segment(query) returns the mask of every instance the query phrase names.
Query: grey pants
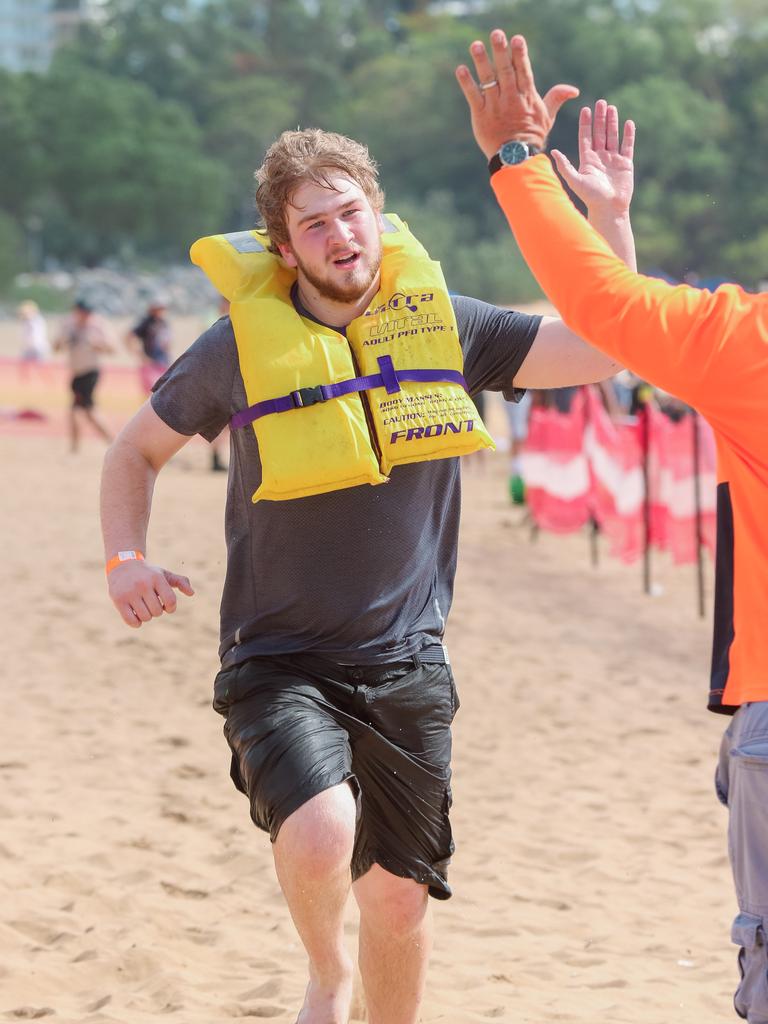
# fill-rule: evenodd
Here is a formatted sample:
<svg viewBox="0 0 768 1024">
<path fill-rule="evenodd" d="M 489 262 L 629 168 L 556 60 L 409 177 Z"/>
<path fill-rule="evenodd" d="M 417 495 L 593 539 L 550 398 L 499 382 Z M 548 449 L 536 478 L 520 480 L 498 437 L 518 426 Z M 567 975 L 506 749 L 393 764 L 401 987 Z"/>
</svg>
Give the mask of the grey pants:
<svg viewBox="0 0 768 1024">
<path fill-rule="evenodd" d="M 735 1012 L 751 1024 L 768 1024 L 768 701 L 744 704 L 737 712 L 723 736 L 715 782 L 718 797 L 729 809 L 728 845 L 739 910 L 732 927 L 732 941 L 740 947 L 738 961 L 741 977 L 734 999 Z"/>
</svg>

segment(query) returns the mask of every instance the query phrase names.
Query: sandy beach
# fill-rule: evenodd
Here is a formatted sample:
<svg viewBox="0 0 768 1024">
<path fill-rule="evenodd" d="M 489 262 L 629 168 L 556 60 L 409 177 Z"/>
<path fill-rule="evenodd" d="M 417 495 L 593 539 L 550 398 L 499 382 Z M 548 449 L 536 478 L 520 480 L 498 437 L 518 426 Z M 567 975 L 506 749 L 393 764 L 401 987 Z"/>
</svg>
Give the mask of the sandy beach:
<svg viewBox="0 0 768 1024">
<path fill-rule="evenodd" d="M 651 599 L 641 593 L 641 570 L 602 558 L 593 569 L 586 536 L 532 538 L 522 513 L 507 503 L 505 455 L 466 465 L 461 558 L 448 640 L 462 704 L 455 725 L 453 900 L 435 905 L 436 945 L 422 1016 L 424 1024 L 504 1021 L 513 1024 L 720 1024 L 731 1019 L 737 965 L 728 934 L 735 907 L 726 850 L 726 815 L 714 797 L 711 777 L 724 719 L 705 711 L 711 624 L 711 565 L 706 620 L 697 618 L 694 569 L 655 559 L 655 578 L 664 591 Z M 268 840 L 250 824 L 246 800 L 231 787 L 221 721 L 210 706 L 224 559 L 223 528 L 224 474 L 209 473 L 207 446 L 193 442 L 165 469 L 157 485 L 149 548 L 153 560 L 189 575 L 198 594 L 181 602 L 177 614 L 133 632 L 123 625 L 106 597 L 96 499 L 103 444 L 91 438 L 72 456 L 63 433 L 64 396 L 56 392 L 44 424 L 1 419 L 4 554 L 0 654 L 6 667 L 0 755 L 0 1020 L 49 1018 L 62 1024 L 141 1024 L 156 1020 L 217 1024 L 245 1017 L 293 1023 L 304 988 L 304 958 L 274 878 Z M 18 384 L 12 364 L 0 366 L 0 407 L 9 408 Z M 18 348 L 13 325 L 0 329 L 0 357 Z M 116 424 L 141 400 L 132 392 L 124 407 L 108 409 Z M 200 327 L 177 330 L 177 346 L 188 343 Z M 350 907 L 349 943 L 354 944 L 354 916 Z M 498 408 L 491 424 L 505 430 Z"/>
</svg>

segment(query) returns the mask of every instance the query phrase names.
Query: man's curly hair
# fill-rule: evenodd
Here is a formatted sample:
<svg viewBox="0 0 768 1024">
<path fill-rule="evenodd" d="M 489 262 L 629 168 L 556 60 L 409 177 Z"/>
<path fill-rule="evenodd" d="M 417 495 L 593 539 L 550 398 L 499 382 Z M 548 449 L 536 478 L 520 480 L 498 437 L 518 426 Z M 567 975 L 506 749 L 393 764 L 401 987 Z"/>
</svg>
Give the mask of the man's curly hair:
<svg viewBox="0 0 768 1024">
<path fill-rule="evenodd" d="M 287 223 L 286 208 L 296 190 L 307 182 L 314 182 L 329 189 L 333 189 L 330 180 L 334 174 L 341 173 L 358 184 L 376 212 L 381 212 L 384 204 L 384 193 L 379 184 L 377 166 L 364 145 L 340 134 L 315 128 L 284 131 L 268 150 L 262 164 L 255 173 L 258 186 L 256 193 L 256 205 L 275 252 L 278 245 L 289 242 Z"/>
</svg>

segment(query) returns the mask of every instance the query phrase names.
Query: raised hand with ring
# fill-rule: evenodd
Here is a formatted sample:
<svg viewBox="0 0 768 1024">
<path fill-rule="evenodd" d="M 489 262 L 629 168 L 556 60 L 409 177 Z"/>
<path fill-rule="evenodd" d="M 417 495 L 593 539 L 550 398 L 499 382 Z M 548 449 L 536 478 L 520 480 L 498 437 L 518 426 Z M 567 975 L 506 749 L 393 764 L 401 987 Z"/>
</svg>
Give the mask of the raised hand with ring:
<svg viewBox="0 0 768 1024">
<path fill-rule="evenodd" d="M 466 64 L 457 68 L 456 76 L 470 109 L 473 131 L 479 147 L 489 159 L 506 142 L 513 140 L 522 141 L 541 150 L 545 148 L 549 132 L 562 103 L 579 95 L 576 87 L 562 83 L 554 86 L 542 98 L 537 92 L 524 38 L 520 35 L 512 36 L 508 43 L 505 32 L 497 29 L 490 34 L 492 60 L 481 40 L 471 43 L 470 51 L 478 81 L 476 82 Z M 499 87 L 491 92 L 491 85 Z"/>
</svg>

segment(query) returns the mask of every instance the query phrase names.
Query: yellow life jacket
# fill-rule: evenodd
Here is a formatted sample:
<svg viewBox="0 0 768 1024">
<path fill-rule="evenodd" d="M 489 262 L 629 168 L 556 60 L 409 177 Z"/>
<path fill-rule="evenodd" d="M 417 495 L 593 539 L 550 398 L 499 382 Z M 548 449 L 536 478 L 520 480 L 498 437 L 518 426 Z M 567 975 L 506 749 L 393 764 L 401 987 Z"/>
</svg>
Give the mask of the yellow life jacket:
<svg viewBox="0 0 768 1024">
<path fill-rule="evenodd" d="M 346 335 L 298 314 L 290 297 L 297 273 L 270 251 L 267 234 L 256 230 L 203 238 L 192 244 L 190 256 L 231 304 L 230 311 L 249 408 L 232 417 L 233 430 L 252 423 L 258 439 L 263 481 L 252 499 L 289 499 L 358 485 L 385 483 L 394 465 L 461 455 L 494 445 L 468 395 L 462 374 L 463 359 L 452 305 L 441 270 L 398 217 L 387 215 L 384 219 L 380 289 L 367 310 L 348 325 Z"/>
</svg>

